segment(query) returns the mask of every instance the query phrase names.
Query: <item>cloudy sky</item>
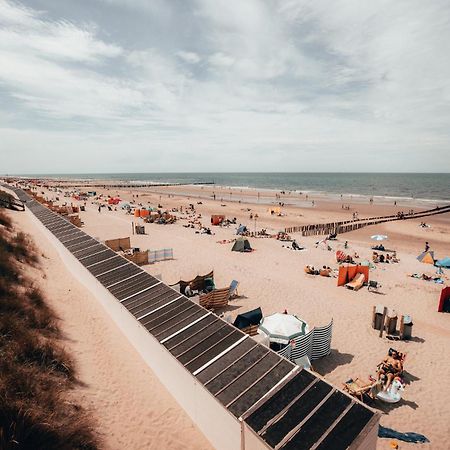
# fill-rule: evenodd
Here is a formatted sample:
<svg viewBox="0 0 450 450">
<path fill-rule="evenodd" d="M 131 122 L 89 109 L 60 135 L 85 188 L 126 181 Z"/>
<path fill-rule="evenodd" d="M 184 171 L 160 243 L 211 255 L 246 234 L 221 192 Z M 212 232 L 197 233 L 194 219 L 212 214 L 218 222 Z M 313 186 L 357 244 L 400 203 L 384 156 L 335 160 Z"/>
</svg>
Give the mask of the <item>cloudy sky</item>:
<svg viewBox="0 0 450 450">
<path fill-rule="evenodd" d="M 405 171 L 450 172 L 450 2 L 446 0 L 338 1 L 266 0 L 30 0 L 26 1 L 0 0 L 0 173 L 154 172 L 185 171 Z"/>
</svg>

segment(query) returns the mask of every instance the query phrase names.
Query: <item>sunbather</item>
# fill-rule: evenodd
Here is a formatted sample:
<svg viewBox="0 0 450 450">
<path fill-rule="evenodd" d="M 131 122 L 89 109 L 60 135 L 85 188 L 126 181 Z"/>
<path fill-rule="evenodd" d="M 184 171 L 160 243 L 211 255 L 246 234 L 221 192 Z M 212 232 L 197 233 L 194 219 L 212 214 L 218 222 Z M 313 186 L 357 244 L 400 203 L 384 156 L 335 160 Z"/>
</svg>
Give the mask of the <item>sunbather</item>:
<svg viewBox="0 0 450 450">
<path fill-rule="evenodd" d="M 305 270 L 305 273 L 313 275 L 319 275 L 319 271 L 314 268 L 314 266 L 311 266 L 307 265 L 304 270 Z"/>
<path fill-rule="evenodd" d="M 400 356 L 396 350 L 392 350 L 392 351 L 378 366 L 378 381 L 385 377 L 386 381 L 384 388 L 385 392 L 389 388 L 394 378 L 400 374 L 402 370 L 401 360 Z"/>
</svg>

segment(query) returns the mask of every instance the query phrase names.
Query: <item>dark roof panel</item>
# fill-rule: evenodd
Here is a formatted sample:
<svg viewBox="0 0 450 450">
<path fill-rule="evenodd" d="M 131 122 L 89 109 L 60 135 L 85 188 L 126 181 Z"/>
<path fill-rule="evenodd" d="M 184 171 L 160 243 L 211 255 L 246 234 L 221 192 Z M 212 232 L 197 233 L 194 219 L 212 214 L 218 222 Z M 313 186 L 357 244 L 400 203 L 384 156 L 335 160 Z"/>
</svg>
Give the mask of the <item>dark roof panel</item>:
<svg viewBox="0 0 450 450">
<path fill-rule="evenodd" d="M 224 371 L 231 365 L 241 358 L 252 349 L 258 345 L 253 339 L 247 338 L 235 347 L 222 357 L 216 361 L 197 375 L 198 380 L 204 384 L 210 381 Z"/>
<path fill-rule="evenodd" d="M 345 415 L 335 426 L 318 446 L 316 450 L 346 450 L 368 423 L 374 416 L 374 413 L 367 408 L 356 402 Z"/>
<path fill-rule="evenodd" d="M 288 381 L 284 387 L 275 393 L 261 406 L 249 415 L 246 419 L 246 423 L 257 433 L 261 431 L 267 424 L 271 420 L 281 412 L 285 408 L 305 389 L 314 381 L 318 379 L 313 374 L 306 370 L 302 370 Z"/>
<path fill-rule="evenodd" d="M 281 442 L 284 438 L 289 433 L 311 413 L 318 405 L 333 389 L 329 384 L 319 381 L 310 388 L 289 408 L 285 414 L 265 430 L 261 437 L 270 445 L 274 447 Z"/>
</svg>

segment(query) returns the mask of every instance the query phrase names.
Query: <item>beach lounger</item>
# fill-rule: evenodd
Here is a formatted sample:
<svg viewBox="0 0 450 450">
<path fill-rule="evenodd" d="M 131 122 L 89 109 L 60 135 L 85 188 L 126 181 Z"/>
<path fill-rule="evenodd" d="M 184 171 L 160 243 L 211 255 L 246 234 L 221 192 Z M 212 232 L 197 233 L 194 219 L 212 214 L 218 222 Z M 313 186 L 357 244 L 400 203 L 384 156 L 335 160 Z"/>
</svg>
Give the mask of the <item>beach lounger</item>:
<svg viewBox="0 0 450 450">
<path fill-rule="evenodd" d="M 239 282 L 236 280 L 232 280 L 231 284 L 230 282 L 229 293 L 229 298 L 235 298 L 239 296 L 238 292 L 238 288 Z"/>
<path fill-rule="evenodd" d="M 359 378 L 354 378 L 356 379 L 351 379 L 344 383 L 343 390 L 348 393 L 352 396 L 359 399 L 361 401 L 367 403 L 371 403 L 373 399 L 370 394 L 372 389 L 378 384 L 377 382 L 368 380 L 369 381 L 365 381 Z"/>
<path fill-rule="evenodd" d="M 363 273 L 358 273 L 349 283 L 345 284 L 346 287 L 355 291 L 359 290 L 363 285 L 364 283 L 365 277 Z"/>
</svg>

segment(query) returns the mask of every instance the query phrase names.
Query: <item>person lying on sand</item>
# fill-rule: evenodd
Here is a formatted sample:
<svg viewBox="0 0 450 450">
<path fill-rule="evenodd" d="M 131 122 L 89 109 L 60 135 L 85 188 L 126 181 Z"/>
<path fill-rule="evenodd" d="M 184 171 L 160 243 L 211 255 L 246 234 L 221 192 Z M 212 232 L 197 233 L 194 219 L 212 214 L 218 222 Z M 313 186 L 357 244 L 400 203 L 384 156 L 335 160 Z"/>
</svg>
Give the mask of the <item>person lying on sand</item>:
<svg viewBox="0 0 450 450">
<path fill-rule="evenodd" d="M 324 265 L 320 271 L 319 270 L 319 275 L 326 277 L 330 277 L 332 272 L 332 270 L 331 268 Z"/>
<path fill-rule="evenodd" d="M 313 275 L 319 275 L 319 271 L 314 268 L 314 266 L 311 266 L 307 265 L 304 270 L 305 270 L 305 273 Z"/>
</svg>

